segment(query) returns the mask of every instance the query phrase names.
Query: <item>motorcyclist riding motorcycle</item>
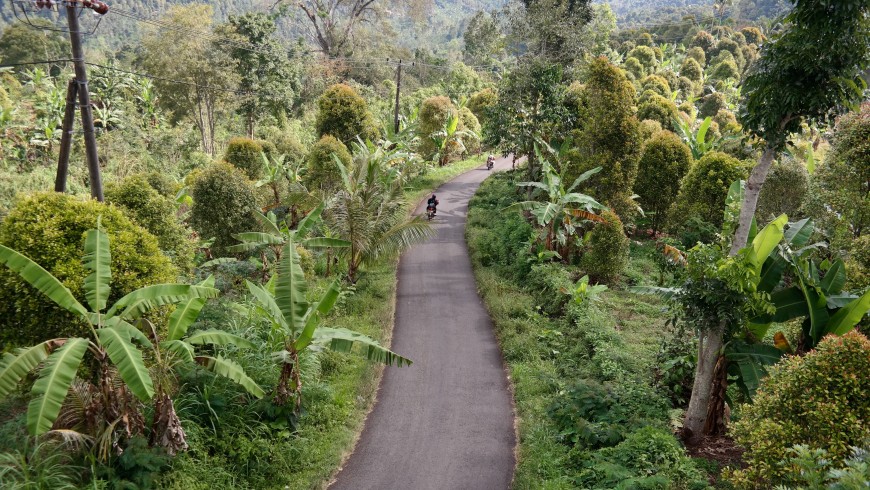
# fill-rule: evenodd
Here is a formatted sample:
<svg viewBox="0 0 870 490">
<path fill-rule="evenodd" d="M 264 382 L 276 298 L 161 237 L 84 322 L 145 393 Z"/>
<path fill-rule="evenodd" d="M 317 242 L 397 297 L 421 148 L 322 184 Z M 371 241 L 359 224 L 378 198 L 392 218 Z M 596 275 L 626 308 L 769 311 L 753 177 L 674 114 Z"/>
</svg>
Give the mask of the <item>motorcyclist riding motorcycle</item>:
<svg viewBox="0 0 870 490">
<path fill-rule="evenodd" d="M 490 170 L 493 168 L 495 159 L 494 155 L 490 154 L 487 159 L 486 164 L 487 169 Z"/>
<path fill-rule="evenodd" d="M 427 203 L 427 211 L 431 209 L 434 217 L 437 211 L 437 206 L 439 203 L 439 201 L 434 193 L 428 200 Z"/>
</svg>

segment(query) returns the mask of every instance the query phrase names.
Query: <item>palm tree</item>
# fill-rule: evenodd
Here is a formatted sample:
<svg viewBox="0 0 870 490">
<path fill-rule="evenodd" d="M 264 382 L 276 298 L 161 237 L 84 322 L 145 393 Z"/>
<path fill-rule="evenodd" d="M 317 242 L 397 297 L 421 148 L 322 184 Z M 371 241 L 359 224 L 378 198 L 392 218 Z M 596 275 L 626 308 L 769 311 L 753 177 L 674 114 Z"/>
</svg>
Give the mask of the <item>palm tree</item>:
<svg viewBox="0 0 870 490">
<path fill-rule="evenodd" d="M 582 183 L 601 170 L 600 166 L 581 174 L 569 188 L 565 188 L 561 177 L 544 158 L 536 146 L 535 150 L 538 160 L 542 162 L 543 179 L 539 182 L 522 182 L 515 184 L 519 187 L 528 187 L 544 194 L 546 199 L 542 201 L 532 200 L 519 202 L 507 207 L 504 211 L 513 211 L 518 210 L 529 211 L 536 219 L 539 226 L 546 230 L 545 248 L 553 252 L 559 246 L 566 247 L 568 237 L 574 235 L 578 224 L 577 220 L 599 222 L 603 219 L 594 213 L 595 210 L 603 210 L 607 208 L 588 195 L 574 191 Z"/>
<path fill-rule="evenodd" d="M 432 230 L 426 222 L 417 217 L 407 218 L 403 186 L 404 180 L 400 172 L 388 164 L 394 156 L 382 148 L 369 144 L 354 144 L 354 160 L 352 168 L 348 169 L 336 158 L 335 164 L 339 167 L 342 179 L 341 186 L 330 203 L 327 215 L 327 223 L 333 235 L 351 244 L 347 249 L 348 261 L 348 278 L 352 283 L 356 283 L 358 270 L 362 264 L 373 262 L 384 257 L 393 257 L 413 244 L 423 241 L 432 235 Z"/>
<path fill-rule="evenodd" d="M 285 245 L 277 274 L 266 284 L 262 286 L 247 281 L 247 287 L 258 304 L 258 310 L 270 323 L 270 344 L 274 350 L 273 357 L 279 365 L 281 372 L 275 392 L 275 404 L 285 406 L 292 397 L 296 411 L 300 407 L 302 386 L 300 354 L 313 345 L 339 352 L 352 352 L 355 348 L 370 361 L 399 366 L 411 365 L 411 361 L 383 347 L 376 341 L 364 335 L 342 328 L 329 328 L 321 326 L 323 319 L 332 309 L 339 296 L 338 281 L 333 282 L 318 301 L 311 303 L 307 301 L 308 289 L 294 242 L 290 238 Z"/>
<path fill-rule="evenodd" d="M 47 340 L 32 347 L 20 349 L 14 354 L 6 354 L 0 364 L 0 397 L 8 395 L 26 375 L 40 366 L 38 377 L 31 390 L 32 399 L 28 407 L 27 426 L 30 434 L 39 435 L 51 430 L 86 352 L 90 352 L 98 365 L 100 399 L 98 405 L 104 418 L 120 425 L 117 429 L 138 432 L 135 421 L 142 418 L 130 416 L 130 411 L 139 412 L 124 400 L 129 392 L 144 403 L 154 397 L 154 384 L 145 365 L 140 347 L 152 348 L 151 341 L 131 323 L 156 307 L 185 302 L 193 298 L 217 297 L 218 291 L 212 287 L 181 284 L 163 284 L 143 287 L 126 295 L 106 310 L 111 288 L 109 237 L 101 230 L 99 217 L 96 229 L 87 231 L 84 247 L 83 266 L 91 272 L 84 280 L 85 297 L 90 310 L 82 305 L 58 279 L 27 257 L 0 244 L 0 262 L 19 274 L 21 278 L 61 307 L 79 316 L 90 327 L 90 338 L 60 338 Z M 115 366 L 124 385 L 120 391 L 113 386 L 110 364 Z"/>
</svg>

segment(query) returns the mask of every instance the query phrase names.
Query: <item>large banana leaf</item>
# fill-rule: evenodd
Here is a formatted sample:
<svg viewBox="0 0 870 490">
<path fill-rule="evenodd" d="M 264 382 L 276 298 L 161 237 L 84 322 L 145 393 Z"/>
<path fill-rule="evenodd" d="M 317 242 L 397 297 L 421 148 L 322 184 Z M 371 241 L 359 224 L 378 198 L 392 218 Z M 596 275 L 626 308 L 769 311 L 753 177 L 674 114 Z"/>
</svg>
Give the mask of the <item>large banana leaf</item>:
<svg viewBox="0 0 870 490">
<path fill-rule="evenodd" d="M 852 330 L 870 309 L 870 291 L 867 291 L 859 298 L 849 303 L 834 314 L 830 319 L 826 333 L 832 333 L 836 335 L 842 335 Z"/>
<path fill-rule="evenodd" d="M 34 436 L 42 434 L 50 430 L 59 413 L 63 402 L 89 344 L 88 340 L 80 338 L 71 338 L 66 341 L 64 345 L 48 356 L 44 366 L 40 371 L 38 379 L 34 384 L 31 392 L 33 396 L 28 406 L 27 419 L 28 431 Z"/>
<path fill-rule="evenodd" d="M 56 278 L 43 268 L 25 256 L 7 247 L 0 245 L 0 263 L 4 264 L 13 271 L 18 273 L 20 277 L 61 307 L 69 311 L 83 316 L 87 315 L 87 309 L 77 301 L 70 291 Z"/>
<path fill-rule="evenodd" d="M 755 275 L 760 275 L 764 263 L 782 239 L 784 235 L 784 228 L 788 219 L 784 213 L 771 222 L 762 229 L 753 240 L 751 244 L 750 261 L 755 270 Z"/>
<path fill-rule="evenodd" d="M 107 319 L 121 311 L 120 317 L 127 319 L 134 319 L 146 312 L 158 307 L 182 302 L 192 298 L 213 298 L 218 296 L 219 291 L 215 288 L 182 284 L 158 284 L 160 285 L 147 286 L 132 292 L 123 297 L 110 308 L 106 315 Z"/>
<path fill-rule="evenodd" d="M 320 204 L 308 213 L 298 224 L 297 228 L 294 233 L 294 238 L 299 239 L 306 236 L 320 217 L 324 209 L 325 203 L 321 201 Z"/>
<path fill-rule="evenodd" d="M 194 348 L 186 342 L 181 340 L 169 340 L 160 343 L 160 347 L 180 357 L 184 362 L 194 362 Z"/>
<path fill-rule="evenodd" d="M 4 354 L 0 367 L 0 397 L 4 397 L 13 391 L 22 378 L 35 369 L 39 363 L 45 360 L 50 354 L 52 347 L 57 341 L 50 340 L 31 347 L 17 350 L 16 354 L 8 353 Z"/>
<path fill-rule="evenodd" d="M 304 327 L 303 319 L 308 309 L 308 305 L 306 301 L 307 285 L 302 269 L 299 263 L 299 256 L 292 241 L 288 241 L 285 245 L 276 277 L 275 288 L 275 301 L 292 332 L 297 332 Z"/>
<path fill-rule="evenodd" d="M 97 334 L 109 357 L 116 366 L 121 377 L 132 393 L 143 402 L 152 398 L 154 393 L 153 382 L 144 363 L 141 351 L 132 344 L 130 332 L 114 328 L 97 328 Z"/>
<path fill-rule="evenodd" d="M 270 233 L 277 235 L 281 235 L 281 230 L 277 225 L 277 221 L 275 218 L 275 214 L 270 211 L 267 216 L 255 210 L 254 213 L 255 217 L 263 226 Z"/>
<path fill-rule="evenodd" d="M 410 366 L 412 361 L 387 349 L 369 337 L 351 330 L 321 327 L 314 332 L 314 342 L 325 345 L 333 351 L 349 353 L 353 351 L 355 346 L 361 348 L 361 353 L 367 360 L 397 367 Z"/>
<path fill-rule="evenodd" d="M 826 332 L 826 326 L 830 318 L 827 308 L 827 300 L 819 294 L 814 286 L 805 283 L 803 279 L 799 277 L 799 281 L 801 285 L 801 289 L 806 299 L 806 303 L 808 311 L 809 330 L 808 333 L 812 343 L 812 347 L 816 345 Z"/>
<path fill-rule="evenodd" d="M 579 176 L 567 190 L 568 193 L 572 192 L 583 182 L 589 179 L 593 175 L 601 171 L 604 167 L 599 166 L 585 172 Z"/>
<path fill-rule="evenodd" d="M 87 231 L 84 248 L 85 254 L 83 258 L 83 266 L 92 272 L 84 279 L 84 287 L 86 299 L 92 311 L 99 312 L 105 309 L 107 301 L 111 291 L 111 270 L 110 265 L 111 261 L 108 235 L 100 229 L 100 219 L 98 218 L 97 229 L 92 229 Z"/>
<path fill-rule="evenodd" d="M 234 234 L 233 237 L 243 243 L 228 248 L 229 251 L 238 252 L 250 251 L 262 246 L 273 245 L 282 245 L 285 241 L 283 237 L 273 235 L 273 234 L 258 232 L 247 232 L 243 233 Z"/>
<path fill-rule="evenodd" d="M 822 290 L 826 296 L 831 295 L 835 295 L 841 293 L 846 281 L 846 268 L 844 262 L 838 258 L 831 266 L 826 273 L 820 284 Z"/>
<path fill-rule="evenodd" d="M 208 330 L 197 332 L 187 338 L 188 343 L 194 345 L 215 345 L 220 346 L 233 345 L 240 348 L 255 348 L 256 345 L 244 338 L 227 332 L 215 329 Z"/>
<path fill-rule="evenodd" d="M 788 228 L 784 233 L 784 240 L 791 248 L 806 246 L 810 239 L 814 230 L 814 223 L 810 218 L 806 218 L 797 222 L 790 223 Z"/>
<path fill-rule="evenodd" d="M 764 344 L 753 344 L 735 343 L 726 350 L 726 358 L 735 363 L 739 370 L 739 377 L 738 384 L 749 397 L 753 396 L 759 385 L 761 379 L 767 374 L 765 366 L 770 366 L 779 361 L 783 352 L 772 346 Z"/>
<path fill-rule="evenodd" d="M 309 310 L 305 323 L 305 327 L 293 345 L 298 352 L 304 349 L 311 343 L 322 316 L 328 314 L 336 303 L 340 293 L 337 281 L 333 281 L 315 308 Z"/>
<path fill-rule="evenodd" d="M 141 345 L 148 348 L 153 348 L 152 344 L 148 337 L 138 328 L 118 317 L 113 317 L 113 318 L 106 320 L 103 328 L 112 328 L 118 331 L 126 337 L 132 340 L 136 340 Z"/>
<path fill-rule="evenodd" d="M 195 361 L 208 370 L 213 372 L 218 375 L 223 376 L 235 382 L 241 386 L 252 395 L 258 398 L 262 398 L 265 394 L 264 390 L 252 379 L 246 373 L 240 365 L 230 360 L 220 357 L 198 356 Z"/>
<path fill-rule="evenodd" d="M 168 329 L 167 340 L 178 340 L 183 338 L 189 328 L 196 320 L 202 309 L 207 302 L 207 298 L 197 297 L 199 298 L 192 298 L 177 307 L 170 316 L 168 322 Z M 211 275 L 198 285 L 205 287 L 214 287 L 215 278 Z"/>
<path fill-rule="evenodd" d="M 273 295 L 265 288 L 246 280 L 246 285 L 253 296 L 257 299 L 261 306 L 270 316 L 273 321 L 285 329 L 289 329 L 289 326 L 286 321 L 280 308 L 279 308 Z"/>
</svg>

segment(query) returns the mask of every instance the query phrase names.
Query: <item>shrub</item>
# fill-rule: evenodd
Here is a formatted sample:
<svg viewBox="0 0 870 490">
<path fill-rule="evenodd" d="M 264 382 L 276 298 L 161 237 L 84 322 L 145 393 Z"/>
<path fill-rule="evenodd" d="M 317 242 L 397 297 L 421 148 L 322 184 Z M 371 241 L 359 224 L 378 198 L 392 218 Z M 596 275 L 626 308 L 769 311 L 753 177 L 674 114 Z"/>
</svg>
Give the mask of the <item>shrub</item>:
<svg viewBox="0 0 870 490">
<path fill-rule="evenodd" d="M 734 471 L 729 480 L 744 488 L 794 483 L 794 477 L 781 462 L 789 457 L 789 448 L 800 443 L 826 451 L 832 461 L 842 462 L 850 453 L 850 446 L 862 446 L 870 437 L 870 378 L 866 375 L 870 370 L 870 341 L 864 335 L 853 331 L 841 337 L 833 336 L 825 337 L 815 350 L 802 357 L 789 357 L 771 369 L 768 377 L 763 379 L 752 404 L 741 407 L 741 419 L 733 425 L 732 433 L 736 441 L 747 449 L 744 458 L 746 469 Z"/>
<path fill-rule="evenodd" d="M 256 141 L 248 138 L 234 138 L 229 141 L 225 155 L 224 160 L 235 167 L 243 171 L 251 180 L 256 180 L 262 177 L 263 171 L 263 160 L 262 158 L 263 146 Z"/>
<path fill-rule="evenodd" d="M 475 153 L 480 149 L 480 140 L 481 126 L 477 118 L 469 108 L 463 107 L 459 112 L 460 124 L 466 131 L 471 131 L 478 136 L 477 138 L 471 137 L 463 137 L 463 143 L 468 154 Z"/>
<path fill-rule="evenodd" d="M 150 185 L 148 176 L 142 175 L 135 175 L 125 179 L 119 183 L 111 183 L 107 185 L 105 193 L 106 201 L 119 207 L 138 224 L 146 229 L 157 238 L 160 249 L 170 257 L 175 265 L 182 271 L 189 271 L 192 265 L 195 246 L 190 237 L 192 232 L 180 223 L 177 217 L 177 211 L 173 201 L 161 194 Z"/>
<path fill-rule="evenodd" d="M 143 175 L 150 187 L 156 191 L 162 196 L 174 200 L 178 193 L 181 187 L 178 183 L 168 176 L 159 172 L 150 172 Z"/>
<path fill-rule="evenodd" d="M 436 152 L 435 144 L 431 138 L 432 134 L 442 130 L 451 114 L 455 113 L 456 109 L 448 97 L 442 96 L 436 96 L 425 99 L 422 104 L 418 115 L 419 127 L 419 132 L 421 139 L 419 150 L 422 156 L 428 158 Z"/>
<path fill-rule="evenodd" d="M 210 166 L 199 173 L 192 182 L 191 193 L 193 200 L 190 216 L 190 222 L 201 238 L 207 240 L 213 238 L 212 251 L 218 255 L 226 253 L 226 248 L 239 243 L 233 238 L 233 234 L 256 230 L 257 226 L 253 213 L 257 207 L 256 190 L 243 172 L 229 165 L 217 163 Z"/>
<path fill-rule="evenodd" d="M 645 92 L 645 91 L 649 90 L 663 97 L 668 98 L 671 96 L 671 89 L 667 80 L 661 76 L 655 75 L 650 75 L 641 80 L 641 91 Z"/>
<path fill-rule="evenodd" d="M 655 120 L 646 119 L 639 122 L 639 129 L 642 142 L 646 142 L 656 134 L 662 130 L 662 124 Z"/>
<path fill-rule="evenodd" d="M 715 38 L 709 33 L 702 30 L 697 32 L 690 43 L 690 47 L 693 48 L 697 47 L 703 50 L 705 54 L 709 54 L 715 43 Z"/>
<path fill-rule="evenodd" d="M 583 255 L 582 266 L 592 279 L 598 282 L 612 283 L 616 281 L 627 265 L 629 249 L 629 241 L 623 230 L 623 224 L 617 215 L 610 211 L 600 214 L 604 221 L 595 225 L 590 234 L 588 251 Z"/>
<path fill-rule="evenodd" d="M 725 60 L 715 65 L 710 73 L 710 77 L 717 80 L 738 80 L 740 77 L 740 71 L 735 61 Z"/>
<path fill-rule="evenodd" d="M 345 166 L 350 166 L 352 159 L 351 154 L 343 143 L 331 135 L 324 135 L 311 149 L 307 158 L 307 171 L 305 177 L 309 189 L 319 189 L 327 190 L 334 189 L 340 185 L 340 171 L 336 165 L 333 155 L 337 156 Z"/>
<path fill-rule="evenodd" d="M 672 120 L 678 116 L 678 110 L 674 102 L 668 98 L 657 95 L 652 95 L 639 105 L 637 117 L 642 120 L 647 119 L 658 121 L 664 128 L 672 128 L 673 124 Z"/>
<path fill-rule="evenodd" d="M 638 80 L 644 77 L 646 70 L 641 62 L 635 58 L 629 57 L 623 62 L 623 67 L 634 79 Z"/>
<path fill-rule="evenodd" d="M 680 139 L 677 135 L 669 131 L 661 131 L 653 136 L 644 146 L 643 153 L 639 163 L 638 176 L 633 190 L 639 197 L 639 203 L 646 213 L 652 215 L 652 226 L 655 231 L 659 230 L 666 218 L 666 214 L 676 199 L 680 188 L 680 183 L 688 171 L 692 161 L 691 151 Z"/>
<path fill-rule="evenodd" d="M 713 117 L 721 110 L 728 107 L 724 93 L 718 92 L 714 92 L 707 95 L 701 100 L 698 116 L 700 118 Z"/>
<path fill-rule="evenodd" d="M 656 66 L 657 62 L 656 52 L 650 46 L 639 45 L 633 49 L 627 54 L 627 58 L 633 58 L 638 60 L 645 69 L 650 69 Z"/>
<path fill-rule="evenodd" d="M 376 140 L 378 136 L 377 127 L 364 99 L 350 86 L 343 84 L 335 84 L 328 88 L 318 100 L 318 106 L 319 110 L 316 121 L 316 128 L 318 136 L 331 135 L 346 145 L 356 141 L 358 137 L 364 140 Z"/>
<path fill-rule="evenodd" d="M 724 51 L 728 51 L 737 59 L 741 46 L 737 41 L 730 39 L 726 38 L 722 39 L 716 44 L 714 52 L 714 56 Z"/>
<path fill-rule="evenodd" d="M 704 49 L 700 47 L 693 47 L 686 52 L 686 59 L 693 59 L 703 68 L 706 63 L 706 55 Z"/>
<path fill-rule="evenodd" d="M 156 237 L 126 217 L 119 208 L 91 200 L 83 200 L 61 193 L 35 193 L 21 198 L 15 205 L 0 226 L 0 243 L 32 259 L 60 280 L 80 302 L 85 303 L 83 284 L 88 272 L 81 263 L 85 232 L 96 227 L 97 220 L 100 216 L 102 229 L 109 235 L 111 258 L 112 290 L 108 300 L 111 304 L 135 289 L 157 283 L 173 282 L 177 276 L 177 270 L 166 256 L 161 254 Z M 30 345 L 52 338 L 75 336 L 88 337 L 87 326 L 74 315 L 58 307 L 5 267 L 0 267 L 0 343 L 7 347 Z"/>
<path fill-rule="evenodd" d="M 296 164 L 303 162 L 306 155 L 304 147 L 294 132 L 274 127 L 267 127 L 262 132 L 263 137 L 272 144 L 273 144 L 278 155 L 285 155 L 285 161 L 289 163 Z"/>
<path fill-rule="evenodd" d="M 746 164 L 726 154 L 719 152 L 709 152 L 692 166 L 684 179 L 676 201 L 669 215 L 669 220 L 673 229 L 680 229 L 687 219 L 694 216 L 718 228 L 723 223 L 723 211 L 728 191 L 734 181 L 747 178 L 748 169 Z"/>
<path fill-rule="evenodd" d="M 783 157 L 773 164 L 764 185 L 761 189 L 757 204 L 756 216 L 760 224 L 784 213 L 788 215 L 790 220 L 795 220 L 799 218 L 799 212 L 803 206 L 807 194 L 809 176 L 806 169 L 802 163 L 792 158 Z"/>
<path fill-rule="evenodd" d="M 471 96 L 466 106 L 477 118 L 482 124 L 485 124 L 487 119 L 487 111 L 498 103 L 498 95 L 494 89 L 490 88 L 484 88 Z"/>
<path fill-rule="evenodd" d="M 852 242 L 852 248 L 849 252 L 845 260 L 848 273 L 848 278 L 846 286 L 847 290 L 859 291 L 863 291 L 870 287 L 870 234 L 866 234 L 859 237 Z"/>
<path fill-rule="evenodd" d="M 756 27 L 745 27 L 740 31 L 745 38 L 746 42 L 751 44 L 760 45 L 765 39 L 765 37 L 760 30 Z"/>
<path fill-rule="evenodd" d="M 700 63 L 694 59 L 687 56 L 680 68 L 680 74 L 685 77 L 694 82 L 697 82 L 701 80 L 703 76 L 703 69 Z"/>
</svg>

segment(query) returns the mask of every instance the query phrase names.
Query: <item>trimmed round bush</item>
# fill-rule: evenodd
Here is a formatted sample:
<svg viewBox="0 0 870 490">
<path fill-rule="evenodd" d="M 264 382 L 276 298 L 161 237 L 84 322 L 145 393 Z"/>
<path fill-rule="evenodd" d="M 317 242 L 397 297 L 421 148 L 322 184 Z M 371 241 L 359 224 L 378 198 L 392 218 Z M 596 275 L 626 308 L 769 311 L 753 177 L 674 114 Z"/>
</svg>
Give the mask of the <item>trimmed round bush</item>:
<svg viewBox="0 0 870 490">
<path fill-rule="evenodd" d="M 262 157 L 264 149 L 260 143 L 252 139 L 239 137 L 231 139 L 228 144 L 224 159 L 228 163 L 241 170 L 251 179 L 256 180 L 263 176 L 264 164 Z"/>
<path fill-rule="evenodd" d="M 627 54 L 627 58 L 635 58 L 643 65 L 645 69 L 650 69 L 656 66 L 658 60 L 657 59 L 654 49 L 648 46 L 640 45 L 633 49 Z"/>
<path fill-rule="evenodd" d="M 686 57 L 680 69 L 680 74 L 685 77 L 694 82 L 697 82 L 701 80 L 703 76 L 703 69 L 700 63 L 691 57 Z"/>
<path fill-rule="evenodd" d="M 642 120 L 648 119 L 657 121 L 665 128 L 671 128 L 673 124 L 672 120 L 678 116 L 678 110 L 674 102 L 668 98 L 657 95 L 653 95 L 639 105 L 637 117 Z"/>
<path fill-rule="evenodd" d="M 358 139 L 375 141 L 379 134 L 375 121 L 368 109 L 366 101 L 350 86 L 343 84 L 335 84 L 328 88 L 318 100 L 318 112 L 316 122 L 316 128 L 318 136 L 331 135 L 347 146 Z"/>
<path fill-rule="evenodd" d="M 274 145 L 277 155 L 285 155 L 285 161 L 289 163 L 299 163 L 305 161 L 306 153 L 304 146 L 300 142 L 298 138 L 292 131 L 284 130 L 277 127 L 268 127 L 263 131 L 263 135 L 267 141 Z"/>
<path fill-rule="evenodd" d="M 428 98 L 423 101 L 418 115 L 419 129 L 419 133 L 421 137 L 419 148 L 420 153 L 426 158 L 430 158 L 436 151 L 435 145 L 430 136 L 434 133 L 442 130 L 450 115 L 457 110 L 448 97 L 444 96 L 436 96 Z"/>
<path fill-rule="evenodd" d="M 475 153 L 480 149 L 480 140 L 481 126 L 477 118 L 467 106 L 459 110 L 460 124 L 465 130 L 470 131 L 479 136 L 478 138 L 470 137 L 463 137 L 463 143 L 468 154 Z"/>
<path fill-rule="evenodd" d="M 0 226 L 0 243 L 30 258 L 58 278 L 82 304 L 86 304 L 83 287 L 84 279 L 89 273 L 82 264 L 84 249 L 84 238 L 87 231 L 96 227 L 97 219 L 101 216 L 101 227 L 109 235 L 112 273 L 110 305 L 125 295 L 143 286 L 176 281 L 178 272 L 169 259 L 160 252 L 156 238 L 144 228 L 136 224 L 117 207 L 89 199 L 85 200 L 65 194 L 44 192 L 24 196 L 17 201 Z M 0 266 L 0 343 L 6 348 L 31 345 L 52 338 L 75 336 L 88 336 L 89 328 L 74 315 L 58 307 L 4 266 Z"/>
<path fill-rule="evenodd" d="M 759 45 L 766 39 L 758 27 L 744 27 L 740 31 L 745 38 L 746 42 L 752 44 Z"/>
<path fill-rule="evenodd" d="M 471 96 L 466 106 L 477 118 L 481 124 L 485 124 L 487 116 L 487 111 L 498 103 L 498 95 L 494 89 L 490 88 L 486 88 L 477 92 Z"/>
<path fill-rule="evenodd" d="M 740 78 L 740 71 L 736 63 L 730 60 L 724 60 L 715 66 L 710 73 L 711 78 L 719 80 L 736 80 Z"/>
<path fill-rule="evenodd" d="M 703 68 L 706 64 L 706 54 L 703 48 L 695 46 L 697 47 L 693 47 L 686 52 L 686 57 L 693 59 Z"/>
<path fill-rule="evenodd" d="M 193 178 L 190 192 L 193 202 L 190 213 L 190 223 L 201 239 L 208 240 L 213 238 L 212 251 L 217 255 L 225 255 L 227 247 L 239 244 L 233 237 L 233 234 L 257 230 L 258 226 L 253 213 L 257 208 L 256 189 L 243 172 L 229 164 L 215 163 L 204 169 Z"/>
<path fill-rule="evenodd" d="M 727 51 L 736 57 L 740 51 L 740 44 L 732 39 L 725 38 L 719 41 L 715 46 L 714 55 L 722 52 L 723 51 Z"/>
<path fill-rule="evenodd" d="M 629 75 L 630 74 L 633 79 L 640 79 L 644 77 L 646 70 L 641 62 L 635 58 L 629 57 L 623 62 L 623 67 Z"/>
<path fill-rule="evenodd" d="M 693 48 L 697 47 L 703 50 L 705 54 L 709 54 L 716 42 L 715 39 L 709 32 L 702 30 L 695 34 L 695 35 L 690 43 L 690 47 Z"/>
<path fill-rule="evenodd" d="M 159 247 L 181 271 L 188 271 L 192 268 L 195 245 L 191 239 L 192 231 L 183 226 L 177 216 L 177 210 L 173 201 L 161 194 L 151 186 L 147 175 L 133 175 L 118 183 L 107 184 L 105 193 L 106 201 L 119 207 L 138 224 L 146 229 L 157 238 Z"/>
<path fill-rule="evenodd" d="M 760 225 L 784 213 L 793 221 L 797 220 L 808 191 L 809 174 L 802 163 L 791 158 L 783 158 L 773 164 L 765 182 L 761 189 L 758 199 L 756 214 Z"/>
<path fill-rule="evenodd" d="M 660 96 L 668 98 L 671 96 L 671 89 L 667 80 L 661 76 L 657 75 L 650 75 L 641 80 L 641 92 L 651 91 Z"/>
<path fill-rule="evenodd" d="M 652 218 L 652 226 L 654 231 L 659 230 L 664 222 L 668 209 L 672 206 L 678 195 L 681 181 L 688 171 L 692 161 L 691 151 L 680 139 L 677 135 L 669 131 L 659 131 L 644 146 L 643 153 L 639 163 L 638 176 L 635 183 L 634 191 L 639 197 L 639 203 L 646 214 Z"/>
<path fill-rule="evenodd" d="M 701 100 L 701 102 L 698 115 L 700 118 L 713 117 L 721 110 L 727 108 L 727 102 L 724 94 L 720 92 L 714 92 L 707 95 Z"/>
<path fill-rule="evenodd" d="M 622 222 L 616 214 L 610 211 L 605 211 L 601 215 L 604 221 L 595 225 L 590 234 L 588 250 L 583 254 L 581 266 L 589 275 L 593 282 L 612 283 L 616 282 L 628 263 L 629 249 L 629 240 L 624 234 Z"/>
<path fill-rule="evenodd" d="M 834 466 L 850 454 L 850 446 L 862 447 L 870 438 L 870 371 L 870 339 L 855 331 L 840 337 L 831 335 L 822 340 L 815 350 L 803 356 L 788 357 L 770 370 L 769 376 L 763 379 L 752 404 L 742 406 L 740 420 L 733 425 L 731 432 L 737 442 L 748 450 L 742 457 L 748 468 L 732 472 L 729 478 L 741 488 L 771 488 L 778 484 L 793 484 L 788 467 L 779 463 L 789 457 L 788 448 L 798 444 L 826 450 Z"/>
<path fill-rule="evenodd" d="M 337 156 L 346 167 L 352 163 L 352 157 L 346 146 L 336 138 L 326 134 L 316 143 L 312 147 L 308 155 L 307 162 L 306 183 L 310 189 L 318 189 L 329 190 L 337 188 L 341 181 L 340 171 L 336 165 L 333 155 Z"/>
<path fill-rule="evenodd" d="M 729 188 L 734 181 L 748 178 L 748 166 L 739 160 L 721 152 L 710 152 L 705 155 L 690 168 L 683 181 L 676 201 L 669 214 L 669 220 L 672 227 L 678 229 L 692 217 L 698 218 L 717 227 L 721 227 L 723 220 L 723 213 L 725 202 Z"/>
<path fill-rule="evenodd" d="M 641 141 L 645 143 L 657 133 L 662 130 L 662 125 L 658 121 L 652 120 L 642 120 L 639 124 L 639 128 L 641 139 Z"/>
</svg>

